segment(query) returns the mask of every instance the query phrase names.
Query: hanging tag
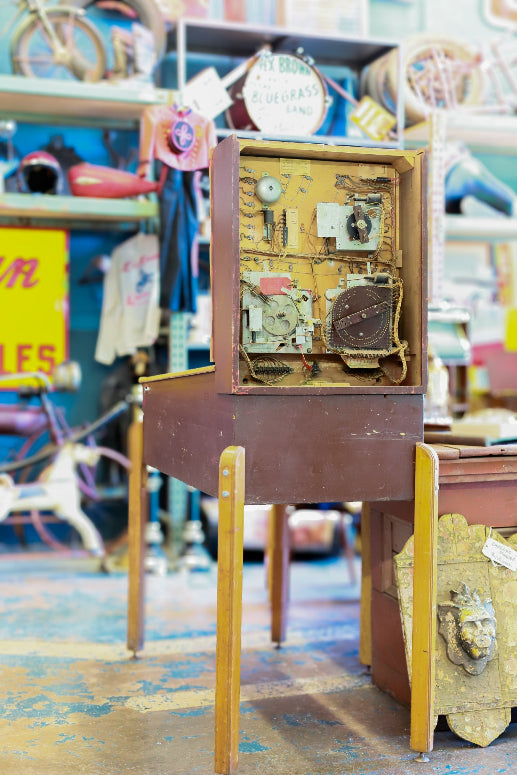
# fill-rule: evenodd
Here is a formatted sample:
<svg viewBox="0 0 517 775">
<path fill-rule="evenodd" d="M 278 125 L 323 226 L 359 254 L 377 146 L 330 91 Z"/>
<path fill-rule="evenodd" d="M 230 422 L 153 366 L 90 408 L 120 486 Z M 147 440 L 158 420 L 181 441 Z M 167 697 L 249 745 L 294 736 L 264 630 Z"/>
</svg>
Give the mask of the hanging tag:
<svg viewBox="0 0 517 775">
<path fill-rule="evenodd" d="M 494 562 L 499 564 L 513 571 L 517 571 L 517 552 L 511 547 L 495 540 L 488 536 L 483 547 L 482 552 L 485 556 Z"/>
<path fill-rule="evenodd" d="M 395 116 L 387 111 L 378 103 L 369 96 L 364 96 L 359 103 L 349 115 L 350 120 L 356 124 L 372 139 L 378 141 L 385 139 L 388 132 L 395 125 L 397 120 Z"/>
<path fill-rule="evenodd" d="M 184 88 L 182 96 L 184 103 L 195 110 L 198 113 L 208 119 L 213 119 L 232 104 L 232 100 L 223 85 L 221 80 L 214 67 L 208 67 L 188 81 Z"/>
</svg>

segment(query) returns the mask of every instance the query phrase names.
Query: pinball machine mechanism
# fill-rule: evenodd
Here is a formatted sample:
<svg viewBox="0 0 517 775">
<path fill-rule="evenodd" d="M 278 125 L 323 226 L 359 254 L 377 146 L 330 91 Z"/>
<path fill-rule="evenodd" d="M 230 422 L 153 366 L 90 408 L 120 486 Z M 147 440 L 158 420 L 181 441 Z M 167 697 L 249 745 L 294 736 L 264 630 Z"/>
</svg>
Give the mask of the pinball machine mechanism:
<svg viewBox="0 0 517 775">
<path fill-rule="evenodd" d="M 345 152 L 342 159 L 299 159 L 254 155 L 241 156 L 239 175 L 240 328 L 240 383 L 292 386 L 323 385 L 399 385 L 406 379 L 410 346 L 404 335 L 401 320 L 404 291 L 404 265 L 420 263 L 420 257 L 400 248 L 400 225 L 405 215 L 400 203 L 400 174 L 390 164 L 349 161 Z"/>
</svg>

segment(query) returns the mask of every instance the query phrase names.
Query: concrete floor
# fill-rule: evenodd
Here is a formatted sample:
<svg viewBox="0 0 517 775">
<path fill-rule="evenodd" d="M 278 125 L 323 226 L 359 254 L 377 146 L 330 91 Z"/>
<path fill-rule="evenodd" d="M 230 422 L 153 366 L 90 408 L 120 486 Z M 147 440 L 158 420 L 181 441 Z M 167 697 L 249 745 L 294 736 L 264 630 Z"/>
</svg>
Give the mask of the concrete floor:
<svg viewBox="0 0 517 775">
<path fill-rule="evenodd" d="M 140 660 L 130 659 L 124 647 L 127 580 L 125 574 L 99 575 L 96 561 L 40 556 L 17 558 L 0 555 L 0 659 L 3 666 L 0 694 L 0 775 L 188 775 L 213 773 L 213 707 L 215 636 L 215 572 L 149 577 L 147 646 Z M 342 559 L 293 563 L 289 637 L 281 651 L 269 645 L 269 617 L 262 564 L 245 565 L 240 754 L 239 775 L 400 775 L 491 775 L 516 772 L 517 730 L 514 724 L 487 749 L 480 749 L 443 730 L 435 734 L 435 749 L 428 764 L 416 763 L 408 746 L 409 712 L 373 686 L 358 660 L 358 586 L 347 584 L 347 569 Z"/>
</svg>

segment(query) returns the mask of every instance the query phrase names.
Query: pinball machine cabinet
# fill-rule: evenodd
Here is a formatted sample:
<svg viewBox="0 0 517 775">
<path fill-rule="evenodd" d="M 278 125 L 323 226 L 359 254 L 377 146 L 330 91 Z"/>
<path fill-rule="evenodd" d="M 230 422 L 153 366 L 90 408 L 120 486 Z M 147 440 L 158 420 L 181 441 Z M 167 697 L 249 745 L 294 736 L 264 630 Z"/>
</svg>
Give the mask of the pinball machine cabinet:
<svg viewBox="0 0 517 775">
<path fill-rule="evenodd" d="M 423 395 L 426 385 L 426 152 L 238 139 L 233 135 L 216 146 L 211 163 L 211 272 L 213 309 L 212 366 L 184 373 L 163 375 L 144 380 L 144 458 L 146 463 L 211 495 L 218 495 L 218 458 L 230 444 L 246 448 L 245 498 L 247 503 L 291 503 L 354 500 L 410 500 L 414 493 L 414 444 L 423 439 Z"/>
</svg>

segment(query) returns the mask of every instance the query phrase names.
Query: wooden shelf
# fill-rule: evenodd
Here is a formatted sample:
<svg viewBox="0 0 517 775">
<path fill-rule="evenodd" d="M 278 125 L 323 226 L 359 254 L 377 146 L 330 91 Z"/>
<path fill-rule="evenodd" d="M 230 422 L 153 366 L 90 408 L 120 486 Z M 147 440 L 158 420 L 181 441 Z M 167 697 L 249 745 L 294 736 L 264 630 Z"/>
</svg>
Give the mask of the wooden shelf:
<svg viewBox="0 0 517 775">
<path fill-rule="evenodd" d="M 188 53 L 214 54 L 226 56 L 247 57 L 253 54 L 263 45 L 271 45 L 274 51 L 292 53 L 300 48 L 319 63 L 350 64 L 364 66 L 383 54 L 397 46 L 397 42 L 373 38 L 347 37 L 337 32 L 337 34 L 267 25 L 252 25 L 213 20 L 206 20 L 195 18 L 184 18 L 179 20 L 172 34 L 169 48 L 176 48 L 180 53 L 184 39 Z"/>
<path fill-rule="evenodd" d="M 460 239 L 469 241 L 478 241 L 480 240 L 492 242 L 513 239 L 517 239 L 517 218 L 505 217 L 479 217 L 475 218 L 459 215 L 461 216 L 445 216 L 445 231 L 447 239 Z"/>
<path fill-rule="evenodd" d="M 68 196 L 8 193 L 0 195 L 0 224 L 59 226 L 67 228 L 91 228 L 106 229 L 113 228 L 122 229 L 159 216 L 157 203 L 147 200 L 92 198 Z"/>
<path fill-rule="evenodd" d="M 470 150 L 501 155 L 514 154 L 517 149 L 517 116 L 513 115 L 487 114 L 477 114 L 470 112 L 447 113 L 446 132 L 447 141 L 458 141 L 463 142 L 469 146 Z M 404 133 L 405 146 L 409 148 L 419 147 L 429 143 L 429 122 L 424 122 L 406 129 Z"/>
<path fill-rule="evenodd" d="M 150 84 L 135 83 L 134 87 L 106 81 L 95 83 L 86 83 L 74 81 L 32 78 L 12 75 L 0 75 L 0 113 L 3 119 L 13 119 L 20 122 L 53 124 L 78 125 L 89 127 L 105 127 L 134 129 L 138 127 L 140 117 L 145 107 L 155 104 L 166 104 L 170 101 L 171 90 L 157 89 Z"/>
<path fill-rule="evenodd" d="M 306 136 L 298 135 L 273 135 L 257 131 L 218 128 L 216 131 L 219 138 L 223 138 L 233 135 L 242 138 L 246 138 L 256 140 L 268 140 L 280 142 L 321 143 L 327 145 L 381 148 L 391 149 L 399 147 L 398 141 L 376 141 L 364 136 L 337 136 L 315 135 Z"/>
</svg>

